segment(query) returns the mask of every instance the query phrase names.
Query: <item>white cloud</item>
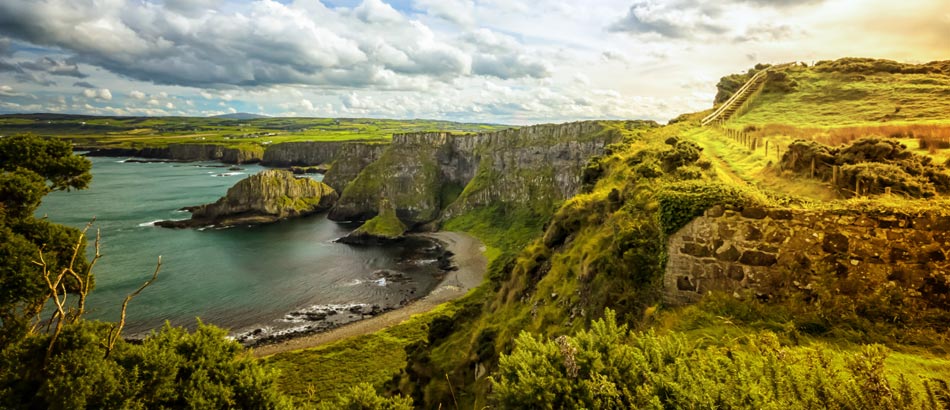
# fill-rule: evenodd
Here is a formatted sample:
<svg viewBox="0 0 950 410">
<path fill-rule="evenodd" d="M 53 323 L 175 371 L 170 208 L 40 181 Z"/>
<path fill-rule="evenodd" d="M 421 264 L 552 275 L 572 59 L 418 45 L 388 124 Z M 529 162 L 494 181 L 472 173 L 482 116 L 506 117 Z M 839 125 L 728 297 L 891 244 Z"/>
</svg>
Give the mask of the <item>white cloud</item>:
<svg viewBox="0 0 950 410">
<path fill-rule="evenodd" d="M 87 98 L 107 101 L 112 99 L 112 95 L 109 89 L 102 88 L 100 89 L 87 89 L 82 90 L 82 95 Z"/>
<path fill-rule="evenodd" d="M 474 25 L 474 2 L 471 0 L 415 0 L 413 3 L 415 7 L 423 10 L 431 16 L 443 19 L 467 27 Z"/>
<path fill-rule="evenodd" d="M 129 93 L 129 96 L 135 99 L 140 100 L 144 99 L 146 96 L 146 94 L 140 91 L 134 90 Z"/>
</svg>

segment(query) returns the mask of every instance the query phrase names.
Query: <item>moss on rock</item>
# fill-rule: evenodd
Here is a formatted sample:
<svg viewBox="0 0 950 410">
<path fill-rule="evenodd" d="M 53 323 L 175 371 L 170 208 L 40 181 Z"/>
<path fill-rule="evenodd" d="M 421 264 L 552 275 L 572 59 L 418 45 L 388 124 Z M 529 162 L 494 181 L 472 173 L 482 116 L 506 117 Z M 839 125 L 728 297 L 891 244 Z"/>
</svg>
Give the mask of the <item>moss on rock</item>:
<svg viewBox="0 0 950 410">
<path fill-rule="evenodd" d="M 194 207 L 184 208 L 192 213 L 192 219 L 181 221 L 160 221 L 155 225 L 167 227 L 181 228 L 212 225 L 219 226 L 228 226 L 244 224 L 255 224 L 275 222 L 282 219 L 307 215 L 329 209 L 336 202 L 338 195 L 333 189 L 324 183 L 307 178 L 297 178 L 288 170 L 266 170 L 240 181 L 229 189 L 226 195 L 214 203 Z"/>
</svg>

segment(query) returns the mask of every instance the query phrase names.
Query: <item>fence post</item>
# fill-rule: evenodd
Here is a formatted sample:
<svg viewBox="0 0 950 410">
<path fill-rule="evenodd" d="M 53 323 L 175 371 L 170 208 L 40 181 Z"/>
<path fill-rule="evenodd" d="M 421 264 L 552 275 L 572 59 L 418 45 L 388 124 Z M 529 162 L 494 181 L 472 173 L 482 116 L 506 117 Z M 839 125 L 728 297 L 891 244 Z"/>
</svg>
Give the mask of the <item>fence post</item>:
<svg viewBox="0 0 950 410">
<path fill-rule="evenodd" d="M 891 187 L 885 187 L 885 195 L 891 195 Z"/>
<path fill-rule="evenodd" d="M 836 186 L 838 185 L 839 167 L 838 165 L 834 165 L 832 168 L 833 173 L 832 174 L 832 183 L 835 187 Z"/>
<path fill-rule="evenodd" d="M 769 145 L 769 141 L 767 140 L 766 139 L 764 145 L 765 151 L 765 155 L 766 159 L 768 157 Z"/>
<path fill-rule="evenodd" d="M 860 178 L 857 178 L 855 188 L 856 196 L 860 196 L 862 194 L 860 193 L 861 183 Z"/>
<path fill-rule="evenodd" d="M 811 161 L 810 167 L 811 177 L 814 178 L 815 176 L 816 163 L 815 162 L 815 157 L 813 157 Z"/>
</svg>

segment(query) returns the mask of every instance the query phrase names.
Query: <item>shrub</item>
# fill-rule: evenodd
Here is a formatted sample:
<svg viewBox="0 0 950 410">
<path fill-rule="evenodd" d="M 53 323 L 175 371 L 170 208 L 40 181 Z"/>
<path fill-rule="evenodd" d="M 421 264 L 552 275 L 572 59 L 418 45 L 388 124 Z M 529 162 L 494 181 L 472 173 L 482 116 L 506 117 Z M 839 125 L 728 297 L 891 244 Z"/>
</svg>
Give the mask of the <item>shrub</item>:
<svg viewBox="0 0 950 410">
<path fill-rule="evenodd" d="M 659 218 L 664 230 L 667 234 L 674 233 L 696 217 L 702 215 L 705 210 L 715 205 L 723 205 L 737 207 L 757 205 L 759 201 L 755 199 L 752 193 L 738 187 L 719 183 L 709 183 L 693 180 L 669 184 L 658 191 L 656 197 L 659 203 Z"/>
<path fill-rule="evenodd" d="M 497 372 L 492 376 L 493 398 L 501 408 L 587 408 L 610 409 L 645 408 L 712 408 L 729 409 L 762 408 L 776 409 L 797 408 L 930 409 L 943 408 L 950 398 L 947 381 L 901 375 L 898 379 L 884 364 L 889 352 L 880 345 L 867 346 L 857 353 L 842 353 L 820 348 L 790 348 L 781 346 L 776 335 L 768 332 L 732 342 L 722 347 L 696 348 L 679 334 L 659 336 L 651 332 L 637 333 L 618 323 L 609 309 L 603 319 L 592 323 L 590 329 L 552 340 L 541 340 L 527 333 L 520 334 L 510 355 L 501 355 Z"/>
<path fill-rule="evenodd" d="M 670 172 L 680 167 L 695 163 L 699 159 L 702 148 L 695 143 L 690 141 L 683 141 L 672 138 L 666 142 L 669 144 L 672 140 L 672 149 L 660 153 L 660 157 L 664 171 Z"/>
</svg>

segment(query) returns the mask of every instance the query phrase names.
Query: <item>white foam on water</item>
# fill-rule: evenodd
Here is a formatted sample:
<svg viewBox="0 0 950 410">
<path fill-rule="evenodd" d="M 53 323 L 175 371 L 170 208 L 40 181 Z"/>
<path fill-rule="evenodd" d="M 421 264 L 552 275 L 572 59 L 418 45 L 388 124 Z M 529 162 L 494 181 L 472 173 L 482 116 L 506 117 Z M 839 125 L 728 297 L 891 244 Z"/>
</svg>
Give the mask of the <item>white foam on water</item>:
<svg viewBox="0 0 950 410">
<path fill-rule="evenodd" d="M 138 224 L 139 227 L 154 227 L 157 222 L 161 221 L 162 220 L 154 220 L 152 221 Z"/>
<path fill-rule="evenodd" d="M 222 173 L 211 175 L 213 177 L 227 177 L 240 175 L 244 175 L 246 173 L 242 172 L 225 172 L 227 173 Z"/>
</svg>

